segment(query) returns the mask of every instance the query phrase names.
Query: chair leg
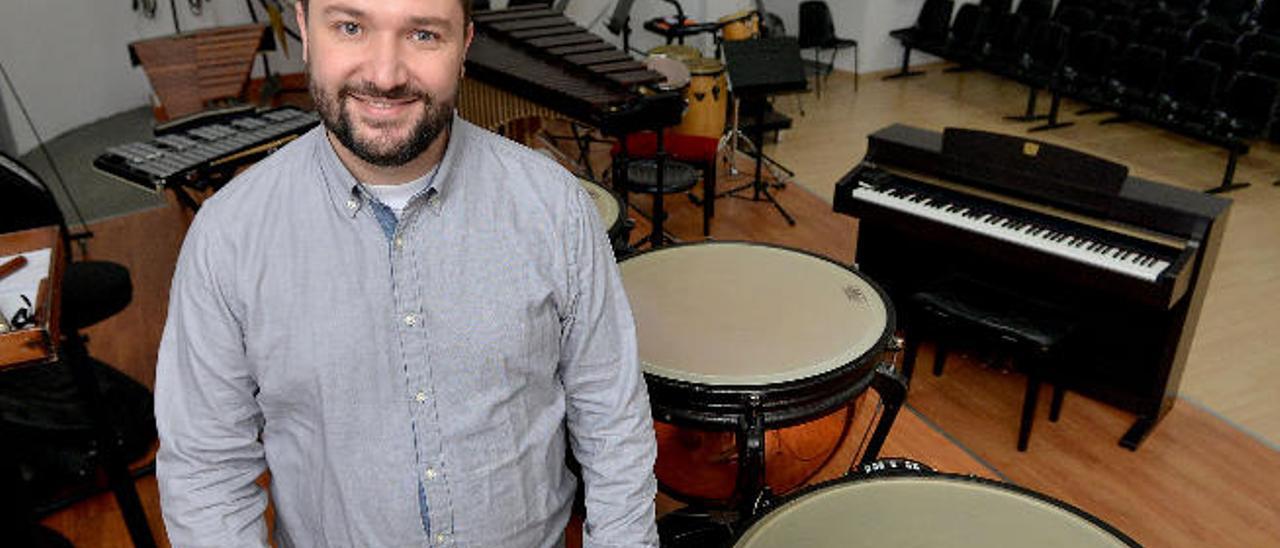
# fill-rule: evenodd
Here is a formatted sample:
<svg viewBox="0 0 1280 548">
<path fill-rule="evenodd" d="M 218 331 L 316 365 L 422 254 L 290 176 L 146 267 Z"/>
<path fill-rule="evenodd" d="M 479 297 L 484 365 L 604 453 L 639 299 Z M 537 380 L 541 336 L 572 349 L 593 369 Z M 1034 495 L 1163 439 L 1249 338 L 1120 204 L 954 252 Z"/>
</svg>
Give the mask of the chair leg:
<svg viewBox="0 0 1280 548">
<path fill-rule="evenodd" d="M 884 80 L 896 79 L 916 76 L 924 74 L 924 71 L 913 71 L 909 69 L 910 56 L 912 48 L 908 46 L 904 46 L 904 51 L 900 71 L 883 77 Z"/>
<path fill-rule="evenodd" d="M 1059 420 L 1065 394 L 1065 390 L 1060 384 L 1054 384 L 1053 388 L 1050 411 L 1049 420 L 1052 422 L 1056 422 Z"/>
<path fill-rule="evenodd" d="M 1034 366 L 1029 369 L 1025 395 L 1021 415 L 1017 445 L 1018 451 L 1023 452 L 1027 450 L 1036 408 L 1038 403 L 1038 396 L 1041 380 Z"/>
</svg>

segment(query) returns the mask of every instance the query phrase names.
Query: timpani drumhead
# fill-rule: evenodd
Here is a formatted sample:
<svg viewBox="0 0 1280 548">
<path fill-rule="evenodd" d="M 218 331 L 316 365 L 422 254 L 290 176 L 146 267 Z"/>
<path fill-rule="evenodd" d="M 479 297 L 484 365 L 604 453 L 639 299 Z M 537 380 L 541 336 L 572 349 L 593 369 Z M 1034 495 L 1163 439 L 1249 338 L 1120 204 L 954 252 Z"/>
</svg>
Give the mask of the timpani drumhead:
<svg viewBox="0 0 1280 548">
<path fill-rule="evenodd" d="M 762 385 L 798 380 L 825 373 L 854 362 L 871 351 L 885 335 L 889 312 L 878 290 L 858 274 L 832 261 L 784 248 L 747 243 L 709 242 L 669 247 L 637 255 L 620 263 L 622 277 L 635 317 L 640 357 L 645 373 L 674 380 L 711 385 Z"/>
<path fill-rule="evenodd" d="M 1056 547 L 1121 547 L 1130 545 L 1121 535 L 1080 510 L 1005 484 L 971 478 L 944 475 L 940 476 L 876 478 L 844 482 L 805 493 L 771 511 L 749 528 L 737 542 L 734 548 L 837 548 L 858 546 L 965 547 L 983 548 L 1013 546 Z"/>
<path fill-rule="evenodd" d="M 600 218 L 604 227 L 611 232 L 620 220 L 621 210 L 618 199 L 610 192 L 593 182 L 583 179 L 578 179 L 581 185 L 593 201 Z"/>
</svg>

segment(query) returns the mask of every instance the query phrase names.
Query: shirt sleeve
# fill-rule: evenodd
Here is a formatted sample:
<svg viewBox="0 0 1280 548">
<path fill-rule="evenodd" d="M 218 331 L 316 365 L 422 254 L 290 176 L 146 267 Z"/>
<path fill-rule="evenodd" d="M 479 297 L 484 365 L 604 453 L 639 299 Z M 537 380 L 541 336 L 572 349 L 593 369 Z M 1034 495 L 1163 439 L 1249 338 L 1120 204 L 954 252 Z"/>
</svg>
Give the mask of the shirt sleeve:
<svg viewBox="0 0 1280 548">
<path fill-rule="evenodd" d="M 639 364 L 634 321 L 605 231 L 586 193 L 576 188 L 575 198 L 570 209 L 576 214 L 567 245 L 570 255 L 570 312 L 564 321 L 560 366 L 567 399 L 567 422 L 572 450 L 582 466 L 587 514 L 584 530 L 584 547 L 657 546 L 654 466 L 657 450 L 648 396 Z"/>
<path fill-rule="evenodd" d="M 173 547 L 231 547 L 266 546 L 267 530 L 263 513 L 267 505 L 267 494 L 255 481 L 267 469 L 260 434 L 263 418 L 255 399 L 256 384 L 247 362 L 242 331 L 220 276 L 233 264 L 226 252 L 221 254 L 216 236 L 198 215 L 185 240 L 171 288 L 169 309 L 158 358 L 155 394 L 157 426 L 160 441 L 156 470 L 165 525 Z"/>
</svg>

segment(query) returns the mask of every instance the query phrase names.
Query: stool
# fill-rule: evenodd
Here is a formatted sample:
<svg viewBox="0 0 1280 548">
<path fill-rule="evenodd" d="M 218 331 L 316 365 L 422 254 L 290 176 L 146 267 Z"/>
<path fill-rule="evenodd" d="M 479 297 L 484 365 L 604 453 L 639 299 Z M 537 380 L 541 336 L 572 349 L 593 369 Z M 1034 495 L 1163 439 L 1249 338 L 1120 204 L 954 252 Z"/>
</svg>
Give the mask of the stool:
<svg viewBox="0 0 1280 548">
<path fill-rule="evenodd" d="M 691 192 L 689 198 L 703 209 L 703 237 L 710 236 L 710 223 L 714 213 L 715 200 L 707 198 L 716 195 L 717 162 L 720 139 L 701 136 L 680 134 L 664 128 L 662 138 L 668 159 L 672 159 L 702 168 L 702 197 L 696 199 Z M 641 158 L 648 159 L 656 157 L 658 140 L 658 134 L 653 131 L 643 131 L 627 135 L 614 146 L 612 151 L 616 161 L 624 162 L 628 159 Z M 620 192 L 626 189 L 614 188 Z"/>
<path fill-rule="evenodd" d="M 629 161 L 626 168 L 627 177 L 626 187 L 630 191 L 653 194 L 652 229 L 649 239 L 651 248 L 660 247 L 664 242 L 663 222 L 666 216 L 664 208 L 664 195 L 668 194 L 688 192 L 698 181 L 698 171 L 688 164 L 670 159 L 663 161 L 665 168 L 662 173 L 662 185 L 658 184 L 659 160 L 649 159 Z"/>
<path fill-rule="evenodd" d="M 911 333 L 904 351 L 903 374 L 910 380 L 921 337 L 927 336 L 935 341 L 934 375 L 941 375 L 950 341 L 962 337 L 992 346 L 1012 356 L 1015 366 L 1027 374 L 1027 384 L 1022 408 L 1017 447 L 1020 452 L 1027 449 L 1041 382 L 1056 361 L 1063 342 L 1076 327 L 1069 312 L 971 279 L 955 277 L 941 281 L 909 297 L 907 322 Z M 1058 383 L 1054 383 L 1049 420 L 1056 423 L 1060 415 L 1065 390 Z"/>
</svg>

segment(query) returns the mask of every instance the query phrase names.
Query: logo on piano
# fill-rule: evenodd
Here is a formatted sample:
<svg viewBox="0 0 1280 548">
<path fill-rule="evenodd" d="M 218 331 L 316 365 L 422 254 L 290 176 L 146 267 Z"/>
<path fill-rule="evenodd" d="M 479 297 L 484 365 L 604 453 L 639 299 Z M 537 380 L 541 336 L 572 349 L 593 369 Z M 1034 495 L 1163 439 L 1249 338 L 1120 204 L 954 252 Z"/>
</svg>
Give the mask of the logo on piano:
<svg viewBox="0 0 1280 548">
<path fill-rule="evenodd" d="M 858 304 L 866 304 L 867 300 L 861 289 L 847 284 L 843 289 L 844 293 L 850 302 Z"/>
<path fill-rule="evenodd" d="M 1025 156 L 1034 157 L 1038 156 L 1040 149 L 1040 144 L 1033 142 L 1025 142 L 1023 146 L 1022 151 Z"/>
</svg>

